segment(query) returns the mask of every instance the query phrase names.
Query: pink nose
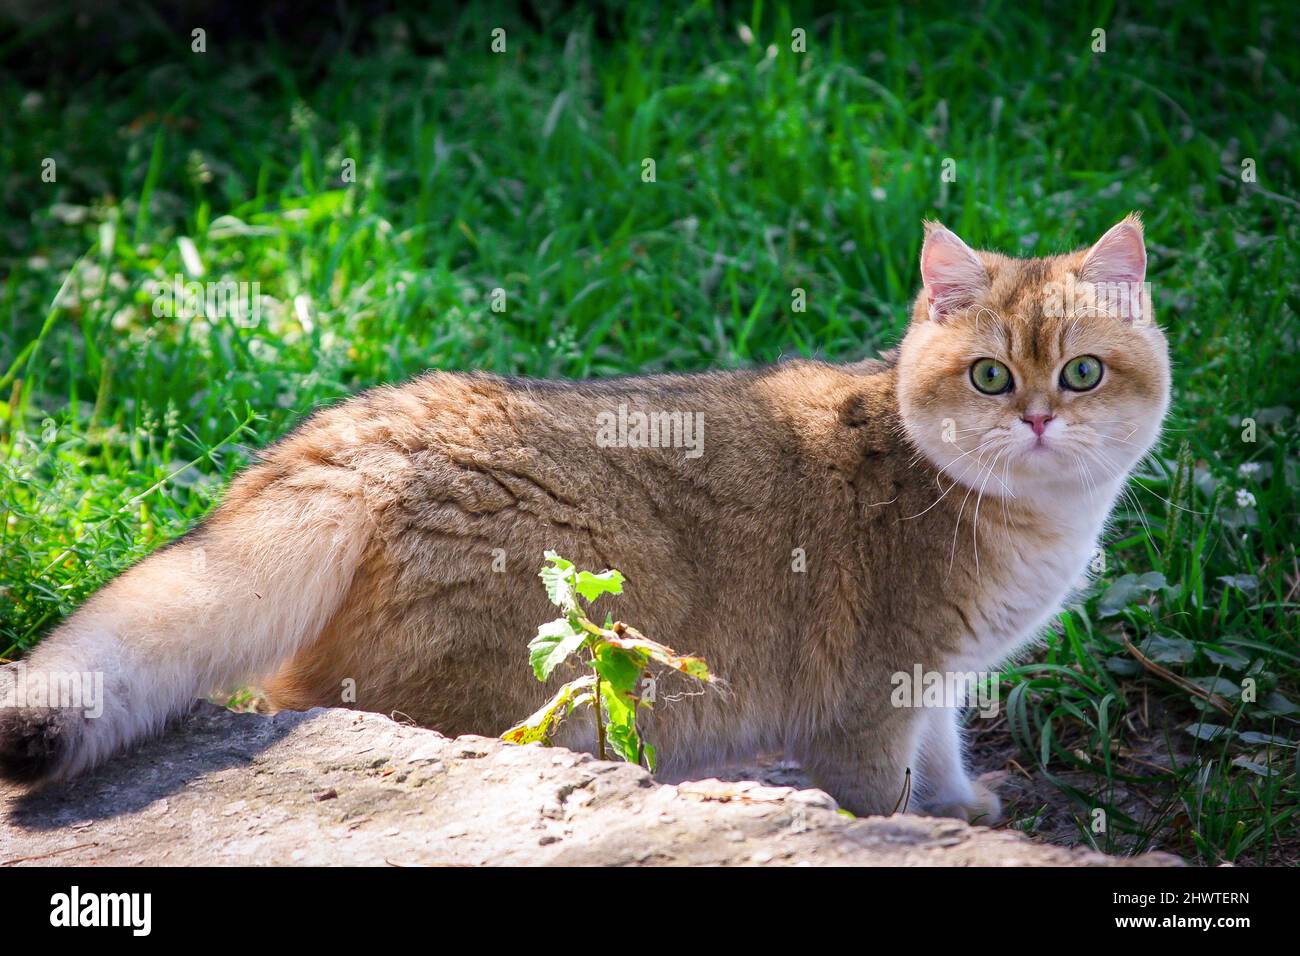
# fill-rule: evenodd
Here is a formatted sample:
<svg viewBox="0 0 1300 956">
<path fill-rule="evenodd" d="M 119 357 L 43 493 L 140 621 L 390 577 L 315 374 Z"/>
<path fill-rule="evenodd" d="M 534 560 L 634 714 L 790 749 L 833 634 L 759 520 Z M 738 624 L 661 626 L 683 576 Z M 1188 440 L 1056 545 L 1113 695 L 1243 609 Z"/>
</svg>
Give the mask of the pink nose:
<svg viewBox="0 0 1300 956">
<path fill-rule="evenodd" d="M 1033 414 L 1031 415 L 1023 415 L 1022 420 L 1031 426 L 1036 436 L 1041 437 L 1045 430 L 1047 423 L 1051 421 L 1054 416 L 1047 414 Z"/>
</svg>

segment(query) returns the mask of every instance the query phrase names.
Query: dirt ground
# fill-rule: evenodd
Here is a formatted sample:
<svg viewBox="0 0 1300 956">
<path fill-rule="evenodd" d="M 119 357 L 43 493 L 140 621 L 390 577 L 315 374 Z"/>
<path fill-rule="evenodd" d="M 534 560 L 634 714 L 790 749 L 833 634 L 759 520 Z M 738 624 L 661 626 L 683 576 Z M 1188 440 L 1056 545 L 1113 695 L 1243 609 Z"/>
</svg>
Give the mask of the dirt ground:
<svg viewBox="0 0 1300 956">
<path fill-rule="evenodd" d="M 1091 825 L 1089 808 L 1056 785 L 1014 741 L 1004 717 L 989 721 L 974 721 L 967 729 L 968 761 L 973 773 L 1002 799 L 1004 818 L 994 829 L 1017 829 L 1036 842 L 1063 847 L 1083 846 L 1122 856 L 1153 850 L 1170 852 L 1190 861 L 1186 814 L 1159 802 L 1159 786 L 1118 786 L 1108 801 L 1147 828 L 1164 818 L 1155 838 L 1147 839 L 1132 833 L 1115 833 L 1109 841 L 1102 835 L 1086 838 L 1082 827 Z M 719 768 L 716 772 L 698 775 L 728 781 L 752 780 L 772 786 L 790 786 L 803 789 L 815 786 L 799 764 L 774 753 L 745 764 Z M 1118 754 L 1126 771 L 1136 776 L 1165 774 L 1171 763 L 1160 728 L 1169 723 L 1169 714 L 1148 712 L 1148 723 L 1148 739 L 1138 738 Z M 1054 770 L 1055 780 L 1084 794 L 1093 794 L 1104 777 L 1082 771 Z M 220 703 L 239 712 L 270 713 L 270 709 L 258 689 L 248 689 Z M 1275 865 L 1300 865 L 1300 847 L 1276 847 Z M 1176 755 L 1180 766 L 1191 759 L 1189 752 Z"/>
</svg>

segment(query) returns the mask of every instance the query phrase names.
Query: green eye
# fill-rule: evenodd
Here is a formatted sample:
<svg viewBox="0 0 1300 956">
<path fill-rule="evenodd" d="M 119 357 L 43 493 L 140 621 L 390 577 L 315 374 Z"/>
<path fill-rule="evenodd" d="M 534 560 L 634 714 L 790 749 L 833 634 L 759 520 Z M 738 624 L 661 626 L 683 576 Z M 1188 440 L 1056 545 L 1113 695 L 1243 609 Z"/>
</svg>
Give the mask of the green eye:
<svg viewBox="0 0 1300 956">
<path fill-rule="evenodd" d="M 973 385 L 980 391 L 986 394 L 993 395 L 1001 394 L 1011 390 L 1013 386 L 1012 376 L 1008 368 L 1002 363 L 996 360 L 988 358 L 978 359 L 970 368 L 970 377 Z"/>
<path fill-rule="evenodd" d="M 1060 380 L 1062 387 L 1075 391 L 1086 391 L 1095 387 L 1101 380 L 1103 367 L 1101 360 L 1094 356 L 1086 355 L 1071 359 L 1062 370 Z"/>
</svg>

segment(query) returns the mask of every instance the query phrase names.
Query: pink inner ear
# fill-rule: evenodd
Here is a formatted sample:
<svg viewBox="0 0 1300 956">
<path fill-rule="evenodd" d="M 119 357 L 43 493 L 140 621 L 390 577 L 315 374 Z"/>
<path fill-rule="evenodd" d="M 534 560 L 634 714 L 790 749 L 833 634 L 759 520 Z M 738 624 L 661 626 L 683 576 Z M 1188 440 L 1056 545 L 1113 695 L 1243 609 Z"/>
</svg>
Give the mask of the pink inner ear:
<svg viewBox="0 0 1300 956">
<path fill-rule="evenodd" d="M 1110 229 L 1091 249 L 1080 272 L 1080 279 L 1095 283 L 1142 283 L 1145 277 L 1146 257 L 1143 237 L 1139 227 L 1126 220 Z"/>
<path fill-rule="evenodd" d="M 940 316 L 970 304 L 988 288 L 989 280 L 987 272 L 972 250 L 957 235 L 939 225 L 927 234 L 921 254 L 921 274 L 933 315 Z"/>
</svg>

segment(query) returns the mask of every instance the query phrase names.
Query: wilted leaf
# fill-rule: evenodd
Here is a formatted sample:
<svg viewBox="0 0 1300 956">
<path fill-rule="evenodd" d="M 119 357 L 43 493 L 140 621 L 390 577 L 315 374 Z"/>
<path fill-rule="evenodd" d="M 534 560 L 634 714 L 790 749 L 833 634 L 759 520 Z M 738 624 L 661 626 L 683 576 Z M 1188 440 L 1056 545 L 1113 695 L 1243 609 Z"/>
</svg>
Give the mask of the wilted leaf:
<svg viewBox="0 0 1300 956">
<path fill-rule="evenodd" d="M 681 655 L 666 646 L 645 638 L 633 638 L 621 636 L 604 639 L 608 644 L 622 649 L 642 651 L 652 660 L 677 670 L 701 681 L 710 682 L 712 678 L 705 661 L 701 658 Z"/>
<path fill-rule="evenodd" d="M 567 683 L 561 687 L 551 699 L 531 716 L 502 734 L 500 738 L 509 743 L 524 744 L 547 740 L 561 721 L 576 707 L 593 700 L 592 693 L 587 689 L 594 686 L 595 676 L 588 674 Z"/>
</svg>

